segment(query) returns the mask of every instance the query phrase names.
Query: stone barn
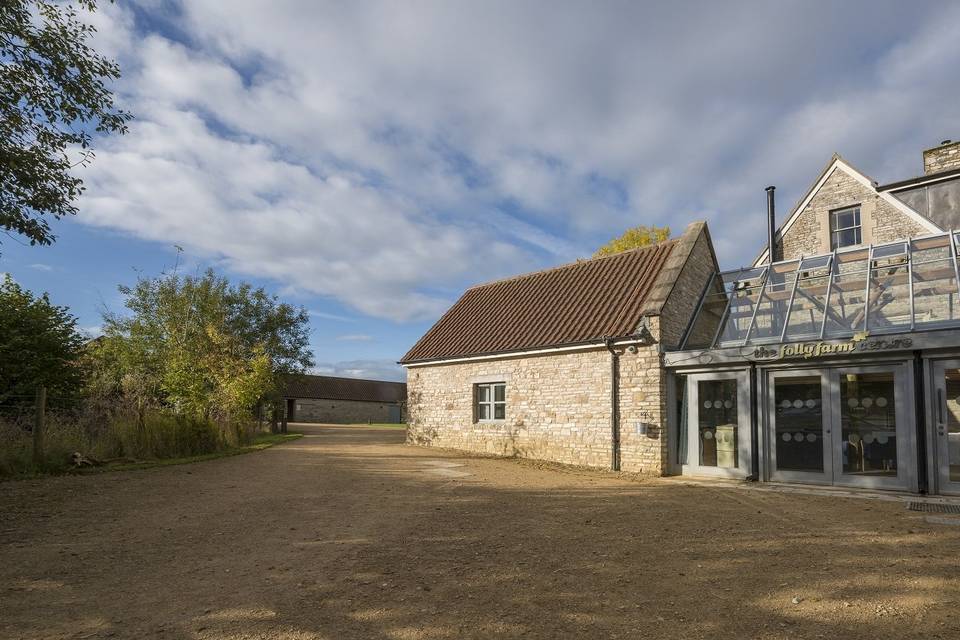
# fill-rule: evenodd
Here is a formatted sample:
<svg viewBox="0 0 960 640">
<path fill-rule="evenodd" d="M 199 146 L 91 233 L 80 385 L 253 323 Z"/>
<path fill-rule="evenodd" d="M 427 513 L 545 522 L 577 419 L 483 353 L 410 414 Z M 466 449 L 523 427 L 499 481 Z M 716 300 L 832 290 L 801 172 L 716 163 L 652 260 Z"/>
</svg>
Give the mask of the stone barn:
<svg viewBox="0 0 960 640">
<path fill-rule="evenodd" d="M 284 393 L 288 422 L 301 422 L 343 424 L 368 423 L 401 423 L 405 420 L 406 384 L 394 382 L 314 375 L 298 375 L 289 380 Z"/>
</svg>

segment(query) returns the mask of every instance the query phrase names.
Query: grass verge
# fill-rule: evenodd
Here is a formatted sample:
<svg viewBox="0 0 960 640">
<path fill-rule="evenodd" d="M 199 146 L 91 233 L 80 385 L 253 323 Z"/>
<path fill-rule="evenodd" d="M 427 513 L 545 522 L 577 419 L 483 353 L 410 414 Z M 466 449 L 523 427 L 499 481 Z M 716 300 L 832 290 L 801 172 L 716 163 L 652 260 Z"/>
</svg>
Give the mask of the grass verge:
<svg viewBox="0 0 960 640">
<path fill-rule="evenodd" d="M 298 439 L 304 434 L 298 433 L 276 434 L 269 433 L 256 436 L 251 443 L 240 447 L 228 449 L 222 451 L 186 457 L 150 460 L 76 469 L 72 469 L 67 473 L 82 474 L 92 474 L 117 471 L 135 470 L 166 466 L 187 464 L 244 454 L 263 450 L 278 444 Z"/>
</svg>

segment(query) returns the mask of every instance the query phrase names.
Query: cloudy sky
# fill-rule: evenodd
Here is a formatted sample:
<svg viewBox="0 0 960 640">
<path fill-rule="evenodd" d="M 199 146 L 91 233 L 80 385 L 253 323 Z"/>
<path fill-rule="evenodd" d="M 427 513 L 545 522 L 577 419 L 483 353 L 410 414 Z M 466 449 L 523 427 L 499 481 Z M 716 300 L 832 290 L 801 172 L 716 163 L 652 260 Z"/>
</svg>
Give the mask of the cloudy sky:
<svg viewBox="0 0 960 640">
<path fill-rule="evenodd" d="M 575 260 L 631 225 L 668 225 L 677 233 L 691 220 L 707 219 L 724 265 L 748 263 L 764 242 L 764 186 L 777 184 L 779 210 L 783 218 L 835 151 L 882 183 L 921 173 L 920 151 L 946 138 L 960 139 L 960 4 L 953 2 L 493 2 L 317 2 L 313 0 L 157 0 L 132 3 L 121 0 L 92 17 L 100 30 L 96 46 L 119 61 L 125 75 L 115 88 L 123 105 L 137 116 L 127 136 L 99 141 L 95 164 L 82 172 L 88 188 L 76 219 L 55 225 L 60 241 L 53 247 L 24 247 L 4 238 L 0 271 L 72 308 L 86 328 L 96 330 L 101 308 L 120 308 L 115 285 L 171 267 L 181 245 L 188 270 L 212 266 L 235 278 L 253 281 L 310 310 L 318 371 L 396 379 L 404 374 L 393 364 L 467 285 Z"/>
</svg>

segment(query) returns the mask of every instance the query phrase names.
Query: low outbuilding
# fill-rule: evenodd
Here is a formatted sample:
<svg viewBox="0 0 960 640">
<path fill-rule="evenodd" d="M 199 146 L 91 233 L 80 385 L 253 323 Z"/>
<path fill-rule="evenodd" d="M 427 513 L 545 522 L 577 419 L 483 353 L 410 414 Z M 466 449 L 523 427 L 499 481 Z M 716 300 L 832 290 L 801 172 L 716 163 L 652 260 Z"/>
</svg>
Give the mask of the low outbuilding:
<svg viewBox="0 0 960 640">
<path fill-rule="evenodd" d="M 297 375 L 288 380 L 284 393 L 288 421 L 295 422 L 342 424 L 371 423 L 400 423 L 404 421 L 407 390 L 405 383 L 315 375 Z"/>
</svg>

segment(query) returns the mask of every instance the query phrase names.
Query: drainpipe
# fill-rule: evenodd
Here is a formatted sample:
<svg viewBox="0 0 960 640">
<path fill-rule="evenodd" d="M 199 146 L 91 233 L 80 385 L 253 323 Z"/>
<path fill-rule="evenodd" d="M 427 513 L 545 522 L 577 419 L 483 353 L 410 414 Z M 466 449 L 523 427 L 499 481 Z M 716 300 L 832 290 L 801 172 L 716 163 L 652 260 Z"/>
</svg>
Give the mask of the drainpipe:
<svg viewBox="0 0 960 640">
<path fill-rule="evenodd" d="M 606 338 L 605 343 L 611 355 L 611 394 L 610 398 L 611 406 L 611 470 L 616 471 L 620 471 L 620 436 L 619 413 L 618 391 L 619 381 L 619 355 L 613 346 L 614 338 Z"/>
</svg>

